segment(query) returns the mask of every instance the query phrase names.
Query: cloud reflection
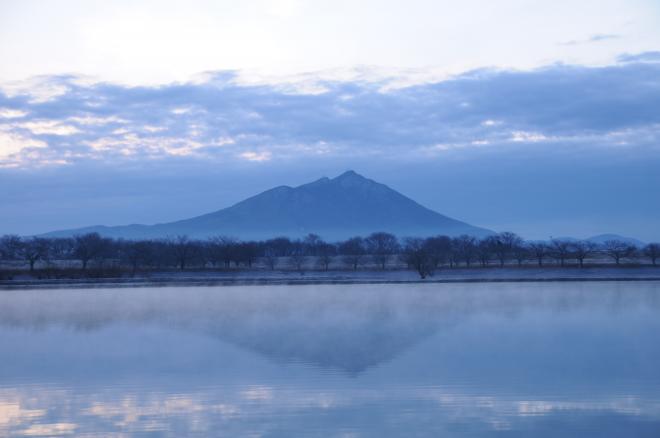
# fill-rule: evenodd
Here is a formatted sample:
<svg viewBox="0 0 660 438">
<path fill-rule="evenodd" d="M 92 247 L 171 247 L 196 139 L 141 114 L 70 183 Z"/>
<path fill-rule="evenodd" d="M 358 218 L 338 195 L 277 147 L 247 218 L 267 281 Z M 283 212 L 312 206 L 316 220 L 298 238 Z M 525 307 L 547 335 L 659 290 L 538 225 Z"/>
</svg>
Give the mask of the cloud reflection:
<svg viewBox="0 0 660 438">
<path fill-rule="evenodd" d="M 621 396 L 567 401 L 559 398 L 519 399 L 513 394 L 492 395 L 462 392 L 449 388 L 408 388 L 390 382 L 378 390 L 317 388 L 313 392 L 306 388 L 292 388 L 281 386 L 269 389 L 269 397 L 246 398 L 245 393 L 255 388 L 237 386 L 194 392 L 171 394 L 160 392 L 145 392 L 137 388 L 124 389 L 100 388 L 101 392 L 69 391 L 64 399 L 45 388 L 32 387 L 23 391 L 19 390 L 10 401 L 0 398 L 0 403 L 17 412 L 23 404 L 36 404 L 42 407 L 38 415 L 28 410 L 12 417 L 12 421 L 0 424 L 0 432 L 30 436 L 54 436 L 75 433 L 79 436 L 93 435 L 95 431 L 103 430 L 106 437 L 115 434 L 165 433 L 200 434 L 216 433 L 220 436 L 297 434 L 309 432 L 311 426 L 324 431 L 324 436 L 339 436 L 344 431 L 351 431 L 360 436 L 378 431 L 389 437 L 388 430 L 402 430 L 420 425 L 430 426 L 427 432 L 439 431 L 447 424 L 461 425 L 489 436 L 505 431 L 519 430 L 531 419 L 548 418 L 579 423 L 590 416 L 620 416 L 651 424 L 660 421 L 660 403 L 651 399 Z M 55 410 L 65 414 L 59 423 L 45 423 L 44 419 L 53 417 Z M 370 422 L 379 418 L 388 418 L 390 428 Z M 346 412 L 360 412 L 350 418 Z M 292 419 L 283 423 L 277 419 Z"/>
</svg>

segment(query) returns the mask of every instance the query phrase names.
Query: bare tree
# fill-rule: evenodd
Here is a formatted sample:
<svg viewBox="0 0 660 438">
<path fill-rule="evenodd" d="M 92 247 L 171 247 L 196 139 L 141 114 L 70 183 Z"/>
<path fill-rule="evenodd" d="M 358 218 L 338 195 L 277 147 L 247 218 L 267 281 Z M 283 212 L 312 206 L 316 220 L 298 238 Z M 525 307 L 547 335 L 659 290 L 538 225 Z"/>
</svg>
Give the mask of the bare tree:
<svg viewBox="0 0 660 438">
<path fill-rule="evenodd" d="M 318 250 L 320 246 L 324 243 L 320 236 L 313 233 L 311 233 L 304 237 L 303 242 L 302 241 L 306 255 L 314 256 L 318 255 Z"/>
<path fill-rule="evenodd" d="M 477 255 L 482 267 L 486 267 L 490 261 L 492 256 L 492 243 L 488 237 L 479 241 L 477 245 L 477 250 L 476 248 Z"/>
<path fill-rule="evenodd" d="M 657 266 L 657 260 L 660 255 L 660 244 L 658 243 L 649 243 L 644 249 L 644 253 L 651 261 L 653 265 L 653 266 Z"/>
<path fill-rule="evenodd" d="M 531 251 L 528 245 L 521 239 L 520 243 L 515 243 L 512 249 L 512 254 L 517 263 L 519 267 L 522 266 L 523 262 L 531 258 Z"/>
<path fill-rule="evenodd" d="M 289 260 L 290 264 L 294 267 L 294 269 L 302 274 L 303 272 L 303 268 L 307 260 L 307 258 L 304 254 L 300 253 L 295 253 L 289 256 Z"/>
<path fill-rule="evenodd" d="M 37 261 L 42 260 L 47 258 L 49 253 L 49 240 L 43 238 L 33 237 L 25 239 L 18 238 L 18 240 L 12 239 L 10 242 L 14 258 L 22 260 L 28 263 L 30 272 L 34 272 L 34 267 Z"/>
<path fill-rule="evenodd" d="M 459 264 L 461 255 L 458 248 L 454 238 L 451 239 L 451 243 L 450 250 L 448 256 L 449 267 L 452 268 L 457 267 Z"/>
<path fill-rule="evenodd" d="M 226 256 L 225 251 L 225 247 L 222 236 L 214 236 L 209 238 L 205 247 L 205 258 L 210 262 L 213 267 L 219 266 L 223 264 Z"/>
<path fill-rule="evenodd" d="M 98 233 L 89 233 L 87 234 L 74 236 L 74 248 L 73 253 L 76 258 L 81 261 L 83 270 L 86 270 L 90 260 L 102 260 L 105 254 L 107 253 L 109 245 L 112 243 L 111 239 L 101 237 Z"/>
<path fill-rule="evenodd" d="M 15 260 L 19 258 L 19 252 L 22 245 L 22 239 L 17 235 L 4 235 L 0 240 L 0 256 L 5 260 Z"/>
<path fill-rule="evenodd" d="M 119 267 L 131 267 L 134 275 L 142 266 L 154 269 L 177 267 L 183 270 L 192 266 L 213 267 L 222 266 L 251 267 L 258 258 L 272 270 L 286 257 L 292 268 L 301 272 L 307 266 L 328 270 L 335 256 L 340 256 L 343 262 L 356 271 L 370 255 L 381 269 L 386 269 L 389 261 L 398 253 L 399 259 L 425 278 L 447 262 L 453 267 L 460 263 L 468 266 L 477 261 L 486 267 L 496 255 L 500 265 L 513 258 L 521 265 L 529 258 L 536 258 L 540 267 L 548 256 L 556 258 L 563 267 L 566 260 L 576 259 L 581 268 L 594 253 L 606 254 L 619 264 L 626 259 L 637 255 L 637 249 L 624 241 L 611 240 L 598 247 L 591 242 L 553 239 L 550 244 L 539 242 L 527 243 L 513 233 L 504 233 L 479 240 L 466 234 L 452 239 L 446 236 L 406 239 L 403 250 L 395 237 L 387 232 L 373 233 L 366 238 L 355 237 L 336 244 L 325 243 L 318 235 L 310 234 L 302 240 L 293 240 L 283 237 L 262 241 L 241 241 L 226 237 L 216 237 L 203 242 L 182 236 L 165 240 L 125 241 L 105 238 L 94 232 L 69 238 L 24 238 L 8 235 L 0 237 L 0 258 L 4 260 L 25 260 L 32 272 L 43 262 L 80 260 L 84 271 L 93 260 L 98 266 L 109 261 L 120 261 Z M 660 251 L 660 243 L 651 243 L 642 250 L 655 267 Z"/>
<path fill-rule="evenodd" d="M 133 276 L 140 266 L 145 266 L 151 263 L 154 257 L 153 250 L 154 249 L 153 242 L 149 241 L 130 241 L 126 242 L 123 242 L 121 256 L 131 267 Z"/>
<path fill-rule="evenodd" d="M 165 239 L 151 240 L 151 247 L 152 257 L 148 263 L 150 267 L 161 268 L 166 267 L 170 267 L 175 265 L 175 260 L 172 253 L 170 246 L 170 242 Z"/>
<path fill-rule="evenodd" d="M 536 259 L 539 267 L 543 266 L 543 261 L 548 255 L 550 251 L 549 247 L 546 243 L 542 242 L 531 242 L 528 246 L 535 259 Z"/>
<path fill-rule="evenodd" d="M 421 279 L 425 279 L 428 276 L 433 275 L 434 270 L 434 266 L 429 253 L 428 248 L 423 239 L 417 238 L 407 238 L 404 242 L 403 254 L 402 255 L 406 263 L 419 274 Z"/>
<path fill-rule="evenodd" d="M 248 242 L 241 242 L 236 245 L 237 259 L 250 269 L 257 258 L 259 253 L 259 248 L 257 242 L 250 241 Z"/>
<path fill-rule="evenodd" d="M 195 246 L 193 242 L 185 235 L 179 235 L 169 240 L 169 244 L 176 261 L 176 263 L 180 270 L 184 270 L 191 260 L 194 254 Z"/>
<path fill-rule="evenodd" d="M 266 240 L 263 245 L 271 250 L 272 250 L 273 254 L 279 257 L 286 257 L 290 255 L 293 250 L 293 242 L 289 238 L 285 237 L 277 237 L 277 238 Z"/>
<path fill-rule="evenodd" d="M 49 245 L 49 253 L 48 260 L 52 262 L 53 261 L 59 261 L 64 260 L 71 259 L 73 255 L 75 244 L 74 239 L 70 238 L 51 238 Z"/>
<path fill-rule="evenodd" d="M 342 258 L 344 262 L 353 268 L 353 270 L 357 270 L 360 264 L 363 262 L 366 252 L 363 237 L 353 237 L 339 244 L 338 249 L 339 253 L 343 256 Z"/>
<path fill-rule="evenodd" d="M 500 262 L 500 266 L 503 267 L 507 259 L 508 259 L 513 255 L 514 249 L 518 246 L 522 246 L 523 240 L 517 234 L 510 232 L 503 232 L 493 237 L 492 241 L 493 251 Z"/>
<path fill-rule="evenodd" d="M 268 266 L 270 270 L 275 270 L 278 261 L 278 257 L 275 255 L 275 251 L 271 248 L 265 248 L 263 254 L 262 259 L 265 265 Z"/>
<path fill-rule="evenodd" d="M 326 271 L 328 272 L 329 266 L 333 259 L 333 257 L 336 253 L 336 248 L 333 244 L 325 243 L 319 247 L 318 264 Z"/>
<path fill-rule="evenodd" d="M 232 260 L 233 262 L 239 260 L 238 249 L 239 242 L 234 238 L 226 236 L 216 236 L 209 239 L 209 250 L 210 254 L 209 256 L 214 264 L 223 264 L 225 269 L 230 269 Z"/>
<path fill-rule="evenodd" d="M 376 232 L 368 236 L 364 241 L 367 251 L 372 257 L 375 262 L 380 266 L 382 270 L 385 270 L 387 262 L 389 261 L 391 257 L 399 251 L 399 244 L 397 238 L 392 234 L 384 232 Z"/>
<path fill-rule="evenodd" d="M 473 261 L 476 255 L 477 249 L 477 241 L 475 237 L 467 235 L 462 235 L 452 239 L 452 244 L 456 249 L 460 259 L 464 261 L 467 267 L 470 267 L 471 262 Z"/>
<path fill-rule="evenodd" d="M 551 244 L 551 256 L 557 260 L 559 260 L 562 267 L 565 266 L 565 260 L 570 257 L 571 252 L 571 248 L 572 242 L 567 240 L 556 239 L 552 239 Z"/>
<path fill-rule="evenodd" d="M 425 240 L 425 246 L 435 270 L 437 268 L 451 260 L 452 246 L 451 238 L 443 235 L 430 237 Z"/>
<path fill-rule="evenodd" d="M 570 246 L 570 250 L 577 261 L 578 261 L 581 268 L 584 267 L 584 260 L 593 254 L 597 250 L 598 245 L 592 242 L 584 240 L 573 242 Z"/>
<path fill-rule="evenodd" d="M 619 265 L 622 259 L 632 257 L 636 252 L 636 247 L 626 242 L 619 240 L 608 240 L 604 242 L 602 247 L 604 252 L 610 257 L 615 260 L 616 265 Z"/>
</svg>

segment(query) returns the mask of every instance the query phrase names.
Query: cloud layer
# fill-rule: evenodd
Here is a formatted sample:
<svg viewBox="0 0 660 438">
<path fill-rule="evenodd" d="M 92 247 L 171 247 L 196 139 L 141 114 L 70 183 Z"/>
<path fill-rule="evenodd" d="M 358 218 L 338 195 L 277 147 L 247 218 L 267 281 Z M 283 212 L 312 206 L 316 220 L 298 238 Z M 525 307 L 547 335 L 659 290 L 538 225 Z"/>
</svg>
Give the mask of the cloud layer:
<svg viewBox="0 0 660 438">
<path fill-rule="evenodd" d="M 89 160 L 120 162 L 135 160 L 165 160 L 185 156 L 221 162 L 285 160 L 301 156 L 406 157 L 426 159 L 449 150 L 470 147 L 504 148 L 517 144 L 539 147 L 604 148 L 609 147 L 656 148 L 660 127 L 660 66 L 652 54 L 623 57 L 624 63 L 598 68 L 557 65 L 531 71 L 477 70 L 443 81 L 399 87 L 394 77 L 372 81 L 322 81 L 268 85 L 241 85 L 233 72 L 209 74 L 204 82 L 151 87 L 128 87 L 105 83 L 89 84 L 74 76 L 40 77 L 35 88 L 6 90 L 0 96 L 0 166 L 13 167 L 74 164 Z"/>
</svg>

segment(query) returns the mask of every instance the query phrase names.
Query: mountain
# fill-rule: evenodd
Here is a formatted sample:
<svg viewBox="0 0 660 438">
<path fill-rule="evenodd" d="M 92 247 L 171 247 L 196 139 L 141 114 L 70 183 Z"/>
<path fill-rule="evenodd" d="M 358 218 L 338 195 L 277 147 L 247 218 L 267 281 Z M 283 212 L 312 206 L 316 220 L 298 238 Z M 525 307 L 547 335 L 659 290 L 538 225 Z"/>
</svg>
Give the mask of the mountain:
<svg viewBox="0 0 660 438">
<path fill-rule="evenodd" d="M 98 226 L 51 232 L 45 236 L 60 237 L 91 232 L 97 232 L 105 236 L 130 239 L 147 238 L 159 238 L 177 235 L 186 235 L 196 238 L 224 235 L 245 239 L 265 239 L 278 236 L 301 237 L 310 233 L 318 234 L 327 240 L 343 239 L 358 235 L 366 235 L 375 231 L 386 231 L 399 236 L 425 236 L 441 234 L 452 236 L 467 234 L 479 237 L 494 233 L 489 230 L 473 226 L 440 214 L 425 207 L 385 185 L 366 178 L 352 171 L 348 171 L 333 179 L 325 177 L 313 182 L 296 187 L 280 186 L 264 192 L 224 209 L 197 217 L 173 222 L 152 225 Z"/>
</svg>

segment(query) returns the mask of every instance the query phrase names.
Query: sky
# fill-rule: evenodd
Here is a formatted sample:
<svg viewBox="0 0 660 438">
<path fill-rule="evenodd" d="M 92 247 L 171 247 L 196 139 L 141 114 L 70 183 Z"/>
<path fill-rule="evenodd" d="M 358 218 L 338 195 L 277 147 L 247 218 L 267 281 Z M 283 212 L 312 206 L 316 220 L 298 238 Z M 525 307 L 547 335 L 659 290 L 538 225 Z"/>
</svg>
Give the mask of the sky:
<svg viewBox="0 0 660 438">
<path fill-rule="evenodd" d="M 30 234 L 96 224 L 159 223 L 217 210 L 277 185 L 297 185 L 351 169 L 387 185 L 444 214 L 497 231 L 511 230 L 531 239 L 616 233 L 645 240 L 660 240 L 660 25 L 660 2 L 647 0 L 525 1 L 331 1 L 264 0 L 247 2 L 200 1 L 23 1 L 0 0 L 0 233 Z"/>
</svg>

